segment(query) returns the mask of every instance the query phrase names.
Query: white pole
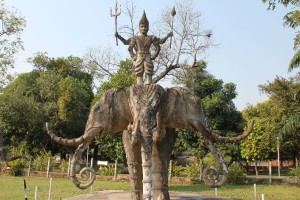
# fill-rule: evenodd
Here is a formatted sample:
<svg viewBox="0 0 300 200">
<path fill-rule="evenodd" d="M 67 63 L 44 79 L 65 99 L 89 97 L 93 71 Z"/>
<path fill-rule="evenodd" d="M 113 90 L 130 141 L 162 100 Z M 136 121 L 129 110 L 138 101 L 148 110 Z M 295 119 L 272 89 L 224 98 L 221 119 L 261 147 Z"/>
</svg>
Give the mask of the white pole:
<svg viewBox="0 0 300 200">
<path fill-rule="evenodd" d="M 169 184 L 171 182 L 172 170 L 172 160 L 170 160 L 169 169 Z"/>
<path fill-rule="evenodd" d="M 50 157 L 48 158 L 47 171 L 47 178 L 49 178 L 50 164 Z"/>
<path fill-rule="evenodd" d="M 260 199 L 264 200 L 264 194 L 262 194 L 262 198 Z"/>
<path fill-rule="evenodd" d="M 38 200 L 38 186 L 35 186 L 35 200 Z"/>
<path fill-rule="evenodd" d="M 278 161 L 278 175 L 280 179 L 280 148 L 279 137 L 277 137 L 277 147 Z"/>
<path fill-rule="evenodd" d="M 272 184 L 272 162 L 271 161 L 267 162 L 269 163 L 269 184 Z"/>
<path fill-rule="evenodd" d="M 70 172 L 71 160 L 71 156 L 69 157 L 68 168 L 68 177 L 70 177 Z"/>
<path fill-rule="evenodd" d="M 93 185 L 91 185 L 90 189 L 90 193 L 93 193 Z"/>
<path fill-rule="evenodd" d="M 216 187 L 215 190 L 215 196 L 218 196 L 218 192 Z"/>
<path fill-rule="evenodd" d="M 48 200 L 51 200 L 52 184 L 52 178 L 51 176 L 50 181 L 49 192 L 48 196 Z"/>
<path fill-rule="evenodd" d="M 86 167 L 88 167 L 89 159 L 88 157 L 89 153 L 89 147 L 88 145 L 87 152 L 86 163 Z"/>
<path fill-rule="evenodd" d="M 32 156 L 30 159 L 28 171 L 28 176 L 30 176 L 31 170 L 32 160 Z"/>
<path fill-rule="evenodd" d="M 117 176 L 117 166 L 118 162 L 119 161 L 115 160 L 115 164 L 114 175 L 114 179 L 116 182 Z"/>
<path fill-rule="evenodd" d="M 254 200 L 256 200 L 256 184 L 254 184 Z"/>
<path fill-rule="evenodd" d="M 201 181 L 202 181 L 203 175 L 202 176 L 203 170 L 203 166 L 202 159 L 200 159 L 200 178 L 199 176 L 200 180 Z"/>
</svg>

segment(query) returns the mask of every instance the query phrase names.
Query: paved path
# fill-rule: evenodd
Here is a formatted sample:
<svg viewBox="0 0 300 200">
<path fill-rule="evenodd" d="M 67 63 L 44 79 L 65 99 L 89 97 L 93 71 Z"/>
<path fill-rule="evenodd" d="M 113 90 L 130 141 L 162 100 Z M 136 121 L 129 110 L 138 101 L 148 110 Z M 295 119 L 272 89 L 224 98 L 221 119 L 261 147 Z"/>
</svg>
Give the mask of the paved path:
<svg viewBox="0 0 300 200">
<path fill-rule="evenodd" d="M 78 195 L 80 196 L 71 197 L 64 200 L 131 200 L 131 197 L 129 192 L 120 191 L 114 190 L 108 190 L 104 191 L 99 191 L 95 192 L 92 194 Z M 198 194 L 184 193 L 174 192 L 170 192 L 170 194 L 171 200 L 230 200 L 225 198 L 220 197 L 204 196 Z"/>
</svg>

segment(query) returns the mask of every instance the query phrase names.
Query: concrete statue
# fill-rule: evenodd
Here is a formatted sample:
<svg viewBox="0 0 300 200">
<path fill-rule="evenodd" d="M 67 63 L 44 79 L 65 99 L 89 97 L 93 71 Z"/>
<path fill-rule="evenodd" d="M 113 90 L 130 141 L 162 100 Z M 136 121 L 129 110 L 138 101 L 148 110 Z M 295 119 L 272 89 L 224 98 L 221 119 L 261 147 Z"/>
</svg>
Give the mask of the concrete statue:
<svg viewBox="0 0 300 200">
<path fill-rule="evenodd" d="M 75 185 L 82 189 L 90 187 L 95 179 L 95 170 L 87 166 L 80 171 L 82 178 L 91 178 L 83 183 L 78 180 L 75 169 L 83 153 L 93 141 L 95 137 L 115 132 L 123 133 L 123 139 L 131 182 L 131 193 L 132 199 L 137 200 L 143 199 L 148 200 L 152 199 L 157 200 L 170 200 L 168 189 L 168 167 L 170 159 L 170 155 L 175 142 L 175 128 L 181 128 L 199 132 L 203 136 L 206 146 L 214 155 L 221 164 L 222 171 L 222 175 L 215 178 L 209 175 L 208 171 L 215 171 L 215 167 L 210 167 L 205 170 L 206 174 L 204 176 L 205 183 L 213 187 L 218 187 L 225 183 L 228 170 L 224 159 L 212 143 L 217 142 L 229 143 L 241 141 L 249 135 L 253 127 L 253 121 L 245 132 L 237 137 L 232 138 L 220 136 L 208 130 L 208 121 L 205 115 L 201 99 L 190 92 L 185 88 L 178 87 L 168 88 L 163 88 L 156 84 L 152 84 L 153 66 L 152 60 L 156 58 L 160 51 L 160 45 L 166 42 L 167 39 L 173 35 L 172 31 L 163 39 L 147 35 L 149 27 L 149 23 L 144 12 L 139 24 L 141 35 L 132 37 L 126 40 L 116 32 L 115 34 L 116 38 L 122 41 L 127 46 L 131 57 L 135 62 L 135 71 L 137 78 L 136 84 L 126 88 L 109 90 L 103 95 L 93 107 L 90 113 L 83 135 L 78 138 L 70 139 L 61 138 L 57 136 L 47 127 L 48 133 L 53 140 L 63 145 L 78 146 L 71 161 L 70 177 Z M 156 50 L 151 56 L 150 49 L 152 45 Z M 85 172 L 88 172 L 88 176 L 84 176 Z M 172 15 L 176 14 L 175 9 Z"/>
</svg>

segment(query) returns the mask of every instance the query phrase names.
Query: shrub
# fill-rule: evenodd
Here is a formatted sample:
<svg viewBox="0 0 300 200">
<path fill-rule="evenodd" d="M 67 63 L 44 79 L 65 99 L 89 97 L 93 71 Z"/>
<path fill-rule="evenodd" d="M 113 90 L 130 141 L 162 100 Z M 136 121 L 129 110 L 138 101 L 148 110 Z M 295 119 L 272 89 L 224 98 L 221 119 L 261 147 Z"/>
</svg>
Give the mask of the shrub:
<svg viewBox="0 0 300 200">
<path fill-rule="evenodd" d="M 19 160 L 16 160 L 9 162 L 10 170 L 9 168 L 8 173 L 9 175 L 18 176 L 22 176 L 24 171 L 25 166 L 22 161 L 18 159 Z"/>
<path fill-rule="evenodd" d="M 185 167 L 181 166 L 178 162 L 173 162 L 172 167 L 171 176 L 173 177 L 177 177 L 182 173 L 185 171 Z"/>
<path fill-rule="evenodd" d="M 42 155 L 37 155 L 34 160 L 32 166 L 34 170 L 41 171 L 47 171 L 48 161 L 49 157 L 50 159 L 50 171 L 54 169 L 54 159 L 51 155 L 51 151 L 46 152 L 45 150 L 44 152 L 40 154 Z"/>
<path fill-rule="evenodd" d="M 99 170 L 98 170 L 100 174 L 101 175 L 108 176 L 112 176 L 114 175 L 114 171 L 115 169 L 114 165 L 110 165 L 106 166 L 100 166 Z M 121 168 L 117 167 L 117 174 L 120 174 L 122 172 Z"/>
<path fill-rule="evenodd" d="M 193 179 L 199 178 L 200 176 L 200 163 L 196 161 L 194 162 L 193 162 L 187 165 L 185 169 L 186 169 L 187 176 Z"/>
<path fill-rule="evenodd" d="M 246 177 L 246 173 L 245 169 L 240 166 L 236 165 L 232 165 L 228 168 L 228 172 L 227 179 L 228 183 L 233 184 L 238 184 L 243 183 L 244 178 Z"/>
<path fill-rule="evenodd" d="M 300 178 L 300 167 L 294 167 L 296 168 L 292 168 L 289 173 L 289 175 L 299 178 Z"/>
<path fill-rule="evenodd" d="M 63 160 L 59 166 L 59 170 L 60 168 L 61 172 L 66 173 L 68 172 L 69 164 L 69 162 L 68 162 L 64 160 Z"/>
</svg>

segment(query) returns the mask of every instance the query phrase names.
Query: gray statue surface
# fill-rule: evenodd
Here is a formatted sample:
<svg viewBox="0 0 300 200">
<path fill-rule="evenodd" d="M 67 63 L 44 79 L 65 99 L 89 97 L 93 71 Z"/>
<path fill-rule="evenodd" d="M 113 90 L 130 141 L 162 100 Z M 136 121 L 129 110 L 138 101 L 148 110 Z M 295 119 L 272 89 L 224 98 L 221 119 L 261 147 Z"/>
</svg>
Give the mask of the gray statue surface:
<svg viewBox="0 0 300 200">
<path fill-rule="evenodd" d="M 171 152 L 175 142 L 175 129 L 178 128 L 199 132 L 203 137 L 205 145 L 213 154 L 219 162 L 221 166 L 222 175 L 218 176 L 211 175 L 211 172 L 216 173 L 217 169 L 211 166 L 204 170 L 204 182 L 211 187 L 219 187 L 225 183 L 228 171 L 227 166 L 223 157 L 214 146 L 214 142 L 231 143 L 241 141 L 249 135 L 253 127 L 253 121 L 243 134 L 232 138 L 220 136 L 208 130 L 208 120 L 205 114 L 201 99 L 184 88 L 179 87 L 169 88 L 163 88 L 160 86 L 152 83 L 153 69 L 153 60 L 157 57 L 160 52 L 160 45 L 166 42 L 167 39 L 173 35 L 172 31 L 165 37 L 160 39 L 155 36 L 151 36 L 147 35 L 149 28 L 149 23 L 144 12 L 142 17 L 139 23 L 139 27 L 141 35 L 125 39 L 116 32 L 114 36 L 128 46 L 128 50 L 131 57 L 135 62 L 135 71 L 137 78 L 136 84 L 126 88 L 112 89 L 103 94 L 103 95 L 92 108 L 83 135 L 78 138 L 71 139 L 61 138 L 57 136 L 47 127 L 47 131 L 53 140 L 63 145 L 74 146 L 78 146 L 72 159 L 70 170 L 70 177 L 75 185 L 83 190 L 90 187 L 95 179 L 95 172 L 93 168 L 85 167 L 79 172 L 84 182 L 79 181 L 75 169 L 84 152 L 92 142 L 96 136 L 100 136 L 111 133 L 122 133 L 130 177 L 131 185 L 131 197 L 135 200 L 170 200 L 168 189 L 168 170 Z M 155 51 L 151 54 L 150 50 L 153 45 Z M 116 12 L 115 19 L 121 14 Z M 176 14 L 175 9 L 172 15 Z M 145 83 L 143 82 L 145 73 Z"/>
<path fill-rule="evenodd" d="M 115 34 L 116 38 L 120 39 L 125 45 L 129 45 L 128 50 L 130 55 L 132 59 L 135 63 L 135 71 L 137 78 L 137 84 L 144 84 L 143 78 L 143 74 L 145 74 L 145 84 L 152 84 L 153 68 L 154 68 L 152 60 L 154 60 L 159 54 L 161 49 L 160 45 L 166 42 L 167 39 L 173 35 L 172 31 L 165 37 L 161 39 L 155 36 L 147 34 L 149 30 L 149 22 L 144 11 L 141 19 L 139 23 L 139 30 L 141 35 L 137 36 L 133 36 L 133 37 L 127 40 L 120 35 L 116 32 Z M 150 49 L 152 45 L 156 51 L 151 55 Z"/>
</svg>

